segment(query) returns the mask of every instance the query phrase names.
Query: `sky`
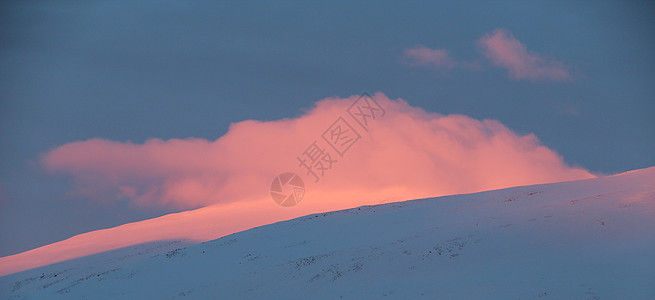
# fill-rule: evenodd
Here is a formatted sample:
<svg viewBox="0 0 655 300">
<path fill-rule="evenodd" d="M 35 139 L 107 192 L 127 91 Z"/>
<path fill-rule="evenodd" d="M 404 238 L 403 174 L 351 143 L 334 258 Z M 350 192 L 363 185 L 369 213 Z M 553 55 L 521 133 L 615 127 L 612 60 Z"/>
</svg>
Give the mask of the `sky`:
<svg viewBox="0 0 655 300">
<path fill-rule="evenodd" d="M 269 192 L 259 184 L 286 170 L 302 174 L 293 160 L 364 92 L 371 94 L 388 112 L 368 131 L 357 126 L 362 139 L 320 184 L 305 180 L 326 193 L 340 191 L 367 195 L 385 186 L 389 198 L 430 196 L 618 173 L 655 165 L 655 64 L 654 5 L 647 1 L 550 1 L 511 1 L 454 3 L 334 2 L 325 3 L 275 2 L 93 1 L 81 2 L 6 1 L 0 11 L 0 256 L 11 255 L 90 231 L 218 203 L 230 203 Z"/>
</svg>

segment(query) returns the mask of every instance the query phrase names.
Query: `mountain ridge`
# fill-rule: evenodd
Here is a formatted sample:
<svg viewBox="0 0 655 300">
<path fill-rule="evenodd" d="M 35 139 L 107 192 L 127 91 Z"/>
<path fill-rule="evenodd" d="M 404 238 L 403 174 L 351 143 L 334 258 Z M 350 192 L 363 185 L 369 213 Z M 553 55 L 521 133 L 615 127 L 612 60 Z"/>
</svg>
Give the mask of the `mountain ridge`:
<svg viewBox="0 0 655 300">
<path fill-rule="evenodd" d="M 52 298 L 87 297 L 213 298 L 218 296 L 254 298 L 268 297 L 302 298 L 309 293 L 327 298 L 344 297 L 462 297 L 515 296 L 520 298 L 573 297 L 592 299 L 607 296 L 646 298 L 655 296 L 655 234 L 648 229 L 655 228 L 655 167 L 617 175 L 577 181 L 519 187 L 469 194 L 420 199 L 315 214 L 258 227 L 185 248 L 172 244 L 169 252 L 158 250 L 161 254 L 121 264 L 116 257 L 104 260 L 103 268 L 90 269 L 84 262 L 72 267 L 64 263 L 0 277 L 0 294 L 17 298 L 46 297 Z"/>
</svg>

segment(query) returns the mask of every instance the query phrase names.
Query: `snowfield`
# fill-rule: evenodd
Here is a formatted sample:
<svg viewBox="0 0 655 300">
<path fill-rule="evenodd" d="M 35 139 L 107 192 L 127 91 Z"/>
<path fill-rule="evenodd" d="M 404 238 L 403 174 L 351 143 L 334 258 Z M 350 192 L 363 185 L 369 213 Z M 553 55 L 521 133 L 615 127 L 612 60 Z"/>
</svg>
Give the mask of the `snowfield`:
<svg viewBox="0 0 655 300">
<path fill-rule="evenodd" d="M 146 299 L 197 298 L 304 299 L 420 298 L 585 299 L 655 299 L 655 166 L 618 175 L 586 180 L 521 187 L 471 194 L 407 201 L 311 215 L 252 229 L 200 244 L 188 245 L 180 241 L 162 241 L 128 247 L 0 277 L 0 299 Z"/>
</svg>

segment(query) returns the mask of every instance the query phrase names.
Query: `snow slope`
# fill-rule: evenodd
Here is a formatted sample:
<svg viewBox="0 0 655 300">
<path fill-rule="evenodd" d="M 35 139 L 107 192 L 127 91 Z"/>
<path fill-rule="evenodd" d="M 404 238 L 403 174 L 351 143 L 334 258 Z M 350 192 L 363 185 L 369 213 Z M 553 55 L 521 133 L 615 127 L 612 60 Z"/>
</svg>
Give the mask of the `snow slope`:
<svg viewBox="0 0 655 300">
<path fill-rule="evenodd" d="M 479 193 L 409 201 L 317 214 L 260 227 L 184 248 L 184 242 L 166 241 L 142 244 L 0 277 L 0 297 L 9 299 L 106 298 L 254 298 L 350 298 L 454 298 L 635 299 L 655 299 L 655 167 L 594 179 L 514 188 Z"/>
</svg>

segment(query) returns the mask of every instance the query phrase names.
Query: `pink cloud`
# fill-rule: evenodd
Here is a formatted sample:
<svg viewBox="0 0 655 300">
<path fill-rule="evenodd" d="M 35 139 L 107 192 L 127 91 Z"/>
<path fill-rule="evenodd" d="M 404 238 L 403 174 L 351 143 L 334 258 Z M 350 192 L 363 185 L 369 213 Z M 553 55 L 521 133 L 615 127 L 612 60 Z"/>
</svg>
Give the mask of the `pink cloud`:
<svg viewBox="0 0 655 300">
<path fill-rule="evenodd" d="M 423 46 L 418 46 L 404 50 L 405 58 L 411 66 L 431 66 L 441 68 L 454 68 L 457 64 L 450 56 L 446 49 L 433 49 Z"/>
<path fill-rule="evenodd" d="M 293 172 L 302 175 L 307 187 L 307 194 L 301 205 L 320 206 L 339 198 L 340 208 L 380 202 L 390 199 L 398 200 L 473 192 L 522 185 L 561 181 L 593 177 L 588 171 L 567 166 L 555 152 L 540 144 L 535 135 L 519 136 L 497 121 L 489 120 L 480 121 L 461 115 L 444 116 L 413 107 L 401 99 L 393 100 L 378 92 L 375 97 L 388 113 L 375 122 L 367 133 L 346 115 L 346 110 L 356 97 L 323 99 L 304 115 L 297 118 L 266 122 L 250 120 L 232 124 L 227 134 L 214 141 L 194 138 L 169 140 L 151 139 L 142 144 L 94 139 L 66 144 L 45 154 L 42 161 L 47 169 L 72 176 L 76 183 L 75 194 L 96 199 L 127 199 L 140 206 L 170 206 L 182 209 L 196 208 L 218 203 L 246 202 L 269 197 L 269 187 L 274 177 L 280 173 Z M 342 158 L 333 153 L 337 161 L 318 183 L 299 164 L 297 159 L 313 141 L 321 141 L 321 135 L 340 115 L 349 120 L 362 137 Z M 331 204 L 324 207 L 336 208 Z"/>
<path fill-rule="evenodd" d="M 507 69 L 511 78 L 519 80 L 523 79 L 532 80 L 554 80 L 558 81 L 565 80 L 570 80 L 572 77 L 567 66 L 560 62 L 544 58 L 536 53 L 527 51 L 526 47 L 512 35 L 509 31 L 502 29 L 497 29 L 491 34 L 487 34 L 478 40 L 478 44 L 481 48 L 484 55 L 495 65 Z"/>
<path fill-rule="evenodd" d="M 206 241 L 251 228 L 309 214 L 402 200 L 464 193 L 524 185 L 595 177 L 583 169 L 567 166 L 557 154 L 541 144 L 534 135 L 519 136 L 496 120 L 477 120 L 461 115 L 444 116 L 413 107 L 401 99 L 393 100 L 378 92 L 374 97 L 386 111 L 385 116 L 370 123 L 368 132 L 351 120 L 346 110 L 357 97 L 324 99 L 316 103 L 313 109 L 297 118 L 266 122 L 248 120 L 232 124 L 227 134 L 214 141 L 193 138 L 167 140 L 151 139 L 142 144 L 125 143 L 96 139 L 66 144 L 43 155 L 42 161 L 48 170 L 72 175 L 77 183 L 76 193 L 89 197 L 116 200 L 127 198 L 137 205 L 162 205 L 196 209 L 82 234 L 62 241 L 18 254 L 0 258 L 0 276 L 69 259 L 143 243 L 166 240 Z M 317 182 L 299 166 L 297 158 L 315 140 L 320 142 L 320 136 L 340 115 L 349 122 L 363 137 L 342 156 L 334 155 L 338 162 Z M 303 178 L 306 188 L 305 196 L 297 206 L 279 207 L 270 197 L 269 188 L 276 175 L 293 171 Z"/>
</svg>

